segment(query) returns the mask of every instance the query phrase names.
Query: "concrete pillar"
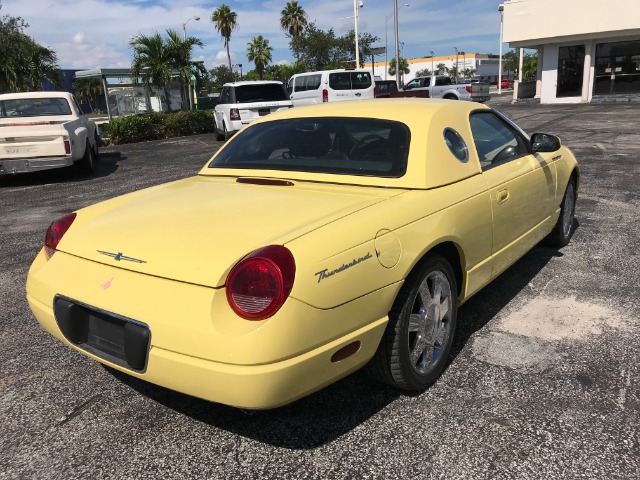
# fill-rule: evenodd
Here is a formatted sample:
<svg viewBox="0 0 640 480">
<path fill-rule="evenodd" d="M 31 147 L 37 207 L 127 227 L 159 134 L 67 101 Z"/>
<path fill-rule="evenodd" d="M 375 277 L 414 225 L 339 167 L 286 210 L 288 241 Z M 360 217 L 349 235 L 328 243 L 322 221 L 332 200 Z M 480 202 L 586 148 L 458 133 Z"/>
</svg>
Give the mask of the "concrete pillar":
<svg viewBox="0 0 640 480">
<path fill-rule="evenodd" d="M 594 45 L 593 40 L 585 44 L 585 53 L 583 73 L 582 95 L 581 98 L 582 103 L 589 103 L 592 96 L 594 78 L 593 78 L 595 63 Z"/>
<path fill-rule="evenodd" d="M 538 50 L 538 58 L 536 78 L 536 92 L 534 98 L 539 99 L 541 98 L 542 84 L 542 73 L 543 69 L 544 51 L 544 46 L 539 46 L 537 50 Z"/>
</svg>

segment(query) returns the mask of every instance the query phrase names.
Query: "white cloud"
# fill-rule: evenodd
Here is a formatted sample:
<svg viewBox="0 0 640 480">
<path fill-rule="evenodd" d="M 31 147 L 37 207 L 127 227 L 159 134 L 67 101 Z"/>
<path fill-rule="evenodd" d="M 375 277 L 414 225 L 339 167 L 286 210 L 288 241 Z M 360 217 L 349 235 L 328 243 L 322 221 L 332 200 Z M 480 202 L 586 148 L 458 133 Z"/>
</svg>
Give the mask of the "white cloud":
<svg viewBox="0 0 640 480">
<path fill-rule="evenodd" d="M 41 0 L 2 0 L 2 15 L 22 16 L 30 26 L 26 32 L 38 42 L 56 51 L 62 68 L 128 67 L 131 61 L 131 52 L 127 44 L 129 38 L 140 33 L 147 35 L 156 31 L 162 33 L 171 28 L 182 34 L 183 24 L 192 17 L 199 16 L 200 20 L 191 19 L 186 26 L 188 35 L 200 38 L 206 46 L 201 50 L 196 48 L 194 55 L 205 60 L 206 68 L 228 63 L 223 41 L 209 19 L 216 4 L 204 7 L 200 0 L 182 0 L 177 2 L 166 0 L 47 0 L 46 8 Z M 436 55 L 453 54 L 455 47 L 471 52 L 489 53 L 498 51 L 499 16 L 494 4 L 473 0 L 451 0 L 446 3 L 434 0 L 409 0 L 411 5 L 399 11 L 400 40 L 404 43 L 405 57 L 416 57 L 428 54 L 429 50 L 436 50 Z M 279 24 L 280 13 L 287 0 L 227 0 L 227 4 L 238 14 L 239 29 L 232 34 L 230 45 L 233 64 L 249 64 L 246 58 L 246 45 L 254 36 L 263 35 L 274 49 L 273 56 L 275 63 L 293 62 L 288 39 Z M 299 0 L 310 20 L 323 30 L 333 28 L 336 35 L 342 35 L 353 28 L 353 8 L 352 2 L 314 2 Z M 391 12 L 389 0 L 365 0 L 365 5 L 359 12 L 359 31 L 380 37 L 377 46 L 384 45 L 386 27 L 390 51 L 393 43 L 393 16 L 385 21 Z"/>
</svg>

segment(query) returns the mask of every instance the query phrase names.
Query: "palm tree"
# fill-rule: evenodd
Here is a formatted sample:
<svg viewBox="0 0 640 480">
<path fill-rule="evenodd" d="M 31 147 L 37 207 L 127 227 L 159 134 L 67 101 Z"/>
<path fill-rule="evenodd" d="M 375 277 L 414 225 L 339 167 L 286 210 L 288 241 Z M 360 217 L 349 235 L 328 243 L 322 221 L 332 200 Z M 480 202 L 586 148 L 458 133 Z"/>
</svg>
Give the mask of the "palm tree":
<svg viewBox="0 0 640 480">
<path fill-rule="evenodd" d="M 407 60 L 402 57 L 399 57 L 400 71 L 401 75 L 410 73 L 410 70 L 408 66 Z M 396 58 L 392 58 L 389 63 L 389 67 L 388 72 L 390 76 L 395 76 L 396 72 Z"/>
<path fill-rule="evenodd" d="M 449 68 L 443 63 L 439 63 L 436 67 L 436 73 L 440 75 L 442 75 L 446 74 L 449 70 Z"/>
<path fill-rule="evenodd" d="M 202 42 L 198 38 L 188 37 L 185 41 L 174 29 L 168 29 L 166 41 L 157 31 L 152 36 L 139 35 L 130 40 L 129 46 L 134 50 L 133 60 L 131 67 L 131 76 L 135 83 L 140 78 L 148 93 L 152 92 L 152 86 L 163 88 L 169 111 L 171 110 L 170 97 L 168 88 L 177 73 L 182 87 L 191 81 L 192 69 L 191 52 L 194 46 L 203 46 Z"/>
<path fill-rule="evenodd" d="M 307 15 L 303 8 L 298 3 L 296 0 L 290 0 L 281 12 L 280 24 L 282 29 L 288 31 L 289 35 L 294 39 L 298 37 L 307 24 Z"/>
<path fill-rule="evenodd" d="M 168 87 L 172 80 L 173 67 L 170 52 L 160 34 L 156 32 L 153 35 L 147 36 L 141 34 L 130 40 L 129 45 L 134 50 L 133 59 L 131 66 L 131 77 L 136 84 L 139 77 L 148 93 L 152 92 L 152 86 L 156 86 L 163 89 L 168 109 L 171 110 L 170 98 Z"/>
<path fill-rule="evenodd" d="M 97 102 L 98 97 L 104 96 L 104 93 L 102 81 L 98 78 L 77 78 L 72 81 L 72 86 L 75 91 L 76 97 L 89 104 L 90 109 L 93 111 Z"/>
<path fill-rule="evenodd" d="M 260 79 L 262 80 L 265 67 L 272 59 L 272 54 L 273 48 L 269 44 L 269 40 L 264 38 L 260 35 L 253 38 L 251 42 L 247 44 L 247 57 L 249 61 L 253 61 Z"/>
<path fill-rule="evenodd" d="M 232 71 L 231 56 L 230 58 L 229 44 L 231 33 L 239 27 L 237 20 L 237 13 L 232 11 L 226 4 L 221 4 L 219 8 L 213 11 L 211 16 L 211 20 L 214 25 L 216 30 L 224 39 L 224 45 L 226 49 L 228 58 L 229 68 Z"/>
<path fill-rule="evenodd" d="M 191 78 L 194 73 L 194 64 L 191 58 L 192 51 L 194 46 L 203 47 L 202 41 L 194 37 L 188 37 L 185 39 L 173 29 L 167 29 L 168 38 L 166 43 L 171 65 L 174 71 L 178 72 L 180 80 L 183 99 L 183 104 L 187 104 L 186 99 L 191 97 L 191 91 L 190 86 Z"/>
</svg>

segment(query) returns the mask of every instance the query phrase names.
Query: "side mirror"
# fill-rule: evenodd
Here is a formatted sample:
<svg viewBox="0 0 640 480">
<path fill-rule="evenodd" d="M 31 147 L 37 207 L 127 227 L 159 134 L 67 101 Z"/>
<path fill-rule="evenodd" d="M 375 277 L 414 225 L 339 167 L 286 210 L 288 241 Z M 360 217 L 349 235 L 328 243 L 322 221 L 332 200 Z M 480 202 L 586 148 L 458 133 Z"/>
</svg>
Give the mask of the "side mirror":
<svg viewBox="0 0 640 480">
<path fill-rule="evenodd" d="M 534 133 L 531 137 L 531 146 L 534 153 L 541 152 L 554 152 L 560 149 L 561 145 L 560 139 L 556 136 L 550 134 L 540 133 Z"/>
</svg>

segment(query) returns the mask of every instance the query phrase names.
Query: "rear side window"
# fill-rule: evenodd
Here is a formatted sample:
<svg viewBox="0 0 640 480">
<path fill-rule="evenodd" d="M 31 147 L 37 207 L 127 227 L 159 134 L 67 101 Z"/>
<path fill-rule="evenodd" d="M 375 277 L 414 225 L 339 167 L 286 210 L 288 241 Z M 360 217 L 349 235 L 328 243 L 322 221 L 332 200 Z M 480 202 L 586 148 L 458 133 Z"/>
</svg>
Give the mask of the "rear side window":
<svg viewBox="0 0 640 480">
<path fill-rule="evenodd" d="M 334 90 L 350 90 L 351 86 L 350 73 L 348 72 L 340 72 L 338 73 L 333 73 L 329 74 L 329 87 Z"/>
<path fill-rule="evenodd" d="M 253 125 L 241 131 L 234 138 L 209 166 L 209 168 L 235 168 L 239 169 L 311 172 L 319 173 L 397 178 L 405 174 L 410 140 L 409 130 L 405 124 L 394 121 L 367 118 L 315 117 L 280 120 Z"/>
<path fill-rule="evenodd" d="M 267 101 L 278 101 L 289 100 L 285 88 L 280 84 L 257 84 L 255 85 L 241 85 L 235 87 L 235 91 L 236 103 L 249 103 Z"/>
<path fill-rule="evenodd" d="M 295 91 L 298 92 L 313 90 L 317 90 L 321 84 L 321 74 L 315 74 L 313 75 L 306 75 L 295 78 L 294 87 Z"/>
<path fill-rule="evenodd" d="M 371 75 L 367 72 L 351 72 L 352 88 L 355 89 L 366 89 L 370 87 L 372 83 Z"/>
</svg>

